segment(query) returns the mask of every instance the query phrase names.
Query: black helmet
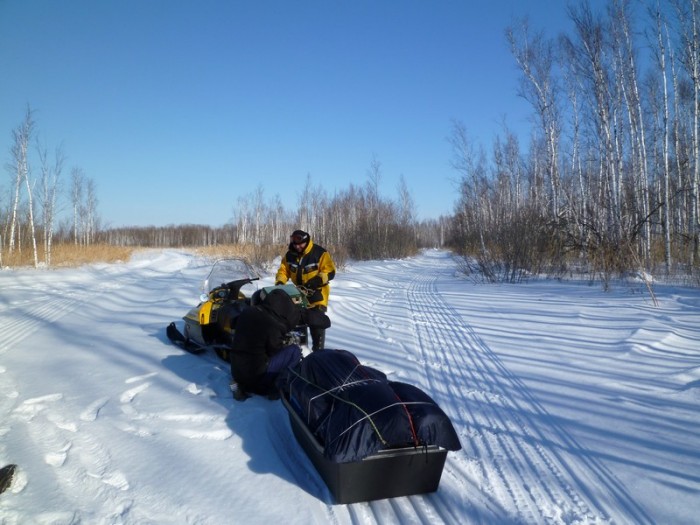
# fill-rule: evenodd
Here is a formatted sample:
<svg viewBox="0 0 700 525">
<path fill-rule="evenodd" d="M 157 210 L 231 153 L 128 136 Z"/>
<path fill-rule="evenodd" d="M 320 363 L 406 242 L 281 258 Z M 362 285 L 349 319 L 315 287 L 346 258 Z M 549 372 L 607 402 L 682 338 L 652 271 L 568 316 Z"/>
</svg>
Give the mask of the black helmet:
<svg viewBox="0 0 700 525">
<path fill-rule="evenodd" d="M 308 243 L 310 239 L 310 235 L 306 232 L 302 230 L 296 230 L 291 234 L 290 239 L 292 244 L 303 244 Z"/>
</svg>

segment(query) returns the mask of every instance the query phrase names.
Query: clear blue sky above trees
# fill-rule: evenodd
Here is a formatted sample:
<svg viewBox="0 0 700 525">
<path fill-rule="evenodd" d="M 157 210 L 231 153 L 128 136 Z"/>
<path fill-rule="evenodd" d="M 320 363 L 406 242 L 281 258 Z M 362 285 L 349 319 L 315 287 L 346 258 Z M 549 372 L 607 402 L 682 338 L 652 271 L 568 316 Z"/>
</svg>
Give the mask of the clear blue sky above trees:
<svg viewBox="0 0 700 525">
<path fill-rule="evenodd" d="M 373 159 L 382 163 L 381 193 L 391 199 L 402 175 L 414 198 L 420 220 L 451 214 L 456 195 L 449 137 L 452 120 L 463 121 L 471 136 L 487 148 L 505 123 L 526 142 L 531 108 L 517 94 L 519 74 L 504 36 L 504 29 L 528 14 L 532 28 L 553 36 L 571 28 L 564 0 L 336 1 L 184 1 L 0 0 L 0 158 L 8 162 L 12 129 L 21 123 L 28 103 L 33 109 L 40 140 L 51 150 L 62 143 L 67 157 L 65 180 L 75 165 L 96 182 L 101 216 L 107 225 L 225 224 L 232 216 L 237 200 L 263 186 L 266 199 L 279 195 L 286 208 L 293 209 L 307 177 L 330 194 L 364 182 Z M 3 193 L 9 186 L 9 177 L 0 178 Z M 604 0 L 591 2 L 599 10 Z"/>
</svg>

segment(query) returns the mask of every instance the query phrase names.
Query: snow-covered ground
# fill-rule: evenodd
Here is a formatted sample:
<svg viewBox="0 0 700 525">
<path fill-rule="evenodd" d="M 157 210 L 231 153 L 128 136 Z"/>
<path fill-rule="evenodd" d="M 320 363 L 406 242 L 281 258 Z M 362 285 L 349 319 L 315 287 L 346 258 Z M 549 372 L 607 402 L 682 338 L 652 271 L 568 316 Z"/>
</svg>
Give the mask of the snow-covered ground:
<svg viewBox="0 0 700 525">
<path fill-rule="evenodd" d="M 212 357 L 188 355 L 166 341 L 165 327 L 195 305 L 210 262 L 180 251 L 143 252 L 129 263 L 47 271 L 0 271 L 0 464 L 19 464 L 13 485 L 0 496 L 0 524 L 219 524 L 524 523 L 691 524 L 700 516 L 700 290 L 658 287 L 656 308 L 643 286 L 620 286 L 607 293 L 585 283 L 536 282 L 522 285 L 477 285 L 459 276 L 455 262 L 444 252 L 432 251 L 408 260 L 352 263 L 333 280 L 327 347 L 351 350 L 363 363 L 427 391 L 451 417 L 464 449 L 449 453 L 437 493 L 338 506 L 295 439 L 282 403 L 255 397 L 240 404 L 231 398 L 228 366 Z M 272 271 L 260 283 L 272 284 Z"/>
</svg>

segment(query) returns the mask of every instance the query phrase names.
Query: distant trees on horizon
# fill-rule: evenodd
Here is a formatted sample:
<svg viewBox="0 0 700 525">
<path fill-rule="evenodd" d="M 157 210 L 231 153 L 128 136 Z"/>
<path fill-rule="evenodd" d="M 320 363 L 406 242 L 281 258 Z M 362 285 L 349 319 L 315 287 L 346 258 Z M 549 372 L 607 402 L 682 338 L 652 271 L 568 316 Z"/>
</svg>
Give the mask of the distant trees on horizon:
<svg viewBox="0 0 700 525">
<path fill-rule="evenodd" d="M 368 182 L 362 186 L 353 185 L 331 197 L 322 187 L 313 185 L 309 176 L 299 195 L 297 207 L 293 210 L 284 209 L 278 196 L 266 200 L 263 187 L 259 186 L 253 194 L 239 197 L 231 223 L 219 228 L 202 225 L 182 225 L 117 228 L 105 229 L 99 236 L 103 242 L 123 246 L 154 246 L 158 247 L 240 245 L 261 248 L 261 253 L 274 255 L 288 243 L 290 232 L 299 228 L 310 232 L 314 241 L 331 248 L 342 258 L 371 259 L 404 257 L 415 254 L 419 248 L 442 246 L 449 226 L 449 218 L 416 221 L 413 200 L 405 181 L 401 177 L 395 201 L 379 195 L 379 183 L 381 176 L 381 164 L 374 158 L 368 173 Z"/>
</svg>

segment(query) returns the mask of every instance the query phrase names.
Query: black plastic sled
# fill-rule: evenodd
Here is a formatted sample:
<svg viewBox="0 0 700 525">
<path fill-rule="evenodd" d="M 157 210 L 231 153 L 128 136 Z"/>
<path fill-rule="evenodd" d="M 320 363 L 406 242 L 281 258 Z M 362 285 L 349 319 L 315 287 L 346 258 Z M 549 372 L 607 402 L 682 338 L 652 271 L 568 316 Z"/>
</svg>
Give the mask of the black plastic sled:
<svg viewBox="0 0 700 525">
<path fill-rule="evenodd" d="M 288 412 L 294 435 L 327 485 L 337 503 L 350 503 L 433 492 L 437 490 L 448 451 L 461 449 L 458 437 L 448 417 L 428 395 L 412 385 L 389 381 L 382 372 L 360 364 L 354 355 L 344 350 L 325 350 L 310 354 L 297 365 L 282 374 L 278 383 L 282 402 Z"/>
</svg>

